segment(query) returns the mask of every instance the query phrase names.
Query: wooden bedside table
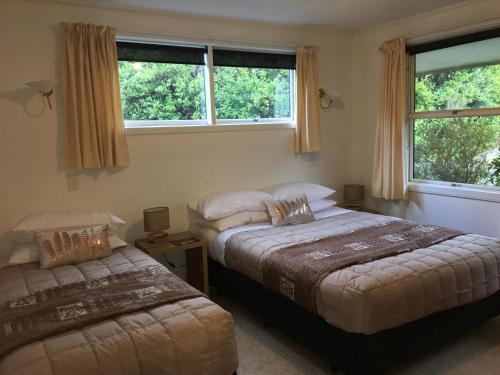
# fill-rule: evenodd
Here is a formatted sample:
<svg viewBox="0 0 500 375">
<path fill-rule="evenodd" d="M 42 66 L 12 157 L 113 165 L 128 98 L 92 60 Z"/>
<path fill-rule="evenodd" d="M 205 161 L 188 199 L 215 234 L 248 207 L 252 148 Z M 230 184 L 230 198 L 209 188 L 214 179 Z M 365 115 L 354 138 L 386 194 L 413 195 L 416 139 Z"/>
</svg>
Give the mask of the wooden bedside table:
<svg viewBox="0 0 500 375">
<path fill-rule="evenodd" d="M 160 242 L 154 243 L 149 242 L 145 239 L 140 239 L 135 241 L 135 246 L 154 258 L 173 252 L 177 252 L 184 251 L 186 256 L 187 278 L 187 282 L 207 295 L 209 295 L 208 278 L 208 273 L 207 250 L 205 242 L 189 232 L 182 232 L 170 235 L 166 240 Z M 196 242 L 182 243 L 185 238 L 194 238 Z"/>
</svg>

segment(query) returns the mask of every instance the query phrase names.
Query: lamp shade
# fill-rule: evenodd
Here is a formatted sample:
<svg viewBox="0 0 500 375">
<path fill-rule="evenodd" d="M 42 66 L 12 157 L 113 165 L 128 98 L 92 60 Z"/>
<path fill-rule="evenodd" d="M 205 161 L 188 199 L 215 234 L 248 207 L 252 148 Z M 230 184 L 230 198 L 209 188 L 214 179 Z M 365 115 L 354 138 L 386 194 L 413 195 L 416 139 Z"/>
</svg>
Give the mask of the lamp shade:
<svg viewBox="0 0 500 375">
<path fill-rule="evenodd" d="M 145 232 L 160 232 L 164 230 L 169 228 L 169 207 L 155 207 L 153 208 L 148 208 L 143 211 L 144 223 L 144 228 Z"/>
<path fill-rule="evenodd" d="M 56 83 L 56 80 L 38 80 L 40 81 L 35 81 L 27 82 L 26 85 L 39 92 L 40 93 L 47 93 L 53 90 L 54 87 Z"/>
<path fill-rule="evenodd" d="M 364 185 L 354 184 L 348 184 L 344 185 L 344 200 L 347 202 L 362 202 L 364 199 Z"/>
</svg>

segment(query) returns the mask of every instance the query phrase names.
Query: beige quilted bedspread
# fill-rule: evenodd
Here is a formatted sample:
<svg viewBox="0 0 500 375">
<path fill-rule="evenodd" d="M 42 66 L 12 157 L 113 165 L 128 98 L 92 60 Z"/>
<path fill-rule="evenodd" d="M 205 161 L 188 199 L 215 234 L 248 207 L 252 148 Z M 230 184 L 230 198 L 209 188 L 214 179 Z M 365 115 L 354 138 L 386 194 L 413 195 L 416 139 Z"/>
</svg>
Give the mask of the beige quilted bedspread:
<svg viewBox="0 0 500 375">
<path fill-rule="evenodd" d="M 5 356 L 0 363 L 0 374 L 10 375 L 33 374 L 72 374 L 185 374 L 230 375 L 237 369 L 238 363 L 232 318 L 230 314 L 206 298 L 199 297 L 168 304 L 137 313 L 122 316 L 27 345 Z M 39 270 L 37 264 L 29 264 L 0 270 L 0 303 L 4 303 L 10 299 L 52 287 L 142 268 L 158 263 L 139 250 L 129 247 L 115 252 L 112 256 L 71 266 L 63 266 L 48 270 Z"/>
<path fill-rule="evenodd" d="M 370 334 L 386 329 L 400 326 L 436 312 L 449 309 L 477 301 L 492 295 L 500 290 L 500 240 L 473 234 L 465 234 L 429 247 L 417 249 L 410 252 L 340 269 L 326 276 L 319 286 L 317 302 L 319 315 L 333 325 L 350 332 Z M 340 215 L 304 224 L 242 232 L 232 235 L 226 244 L 239 252 L 239 257 L 245 259 L 239 264 L 248 266 L 233 268 L 261 283 L 264 259 L 277 250 L 294 244 L 307 242 L 395 220 L 396 218 L 359 212 L 356 215 Z"/>
</svg>

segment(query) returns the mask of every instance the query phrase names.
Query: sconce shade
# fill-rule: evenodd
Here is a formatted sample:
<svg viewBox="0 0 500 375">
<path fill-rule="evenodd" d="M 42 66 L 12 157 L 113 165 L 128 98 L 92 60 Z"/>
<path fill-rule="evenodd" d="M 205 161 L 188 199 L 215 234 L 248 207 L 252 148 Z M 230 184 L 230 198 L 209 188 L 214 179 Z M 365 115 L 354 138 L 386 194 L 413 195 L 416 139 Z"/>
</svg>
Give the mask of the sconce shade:
<svg viewBox="0 0 500 375">
<path fill-rule="evenodd" d="M 26 85 L 32 88 L 36 91 L 40 93 L 47 93 L 53 90 L 54 87 L 56 82 L 55 80 L 40 80 L 36 81 L 31 81 L 26 83 Z"/>
<path fill-rule="evenodd" d="M 38 81 L 31 81 L 26 83 L 26 85 L 30 87 L 42 95 L 42 97 L 46 98 L 50 109 L 52 110 L 52 105 L 50 100 L 50 96 L 52 95 L 54 87 L 57 81 L 58 80 L 40 80 Z"/>
<path fill-rule="evenodd" d="M 344 201 L 349 202 L 362 202 L 364 199 L 364 185 L 354 184 L 348 184 L 344 185 Z"/>
<path fill-rule="evenodd" d="M 169 228 L 169 207 L 155 207 L 153 208 L 148 208 L 143 211 L 144 225 L 144 232 L 160 232 L 164 230 Z"/>
</svg>

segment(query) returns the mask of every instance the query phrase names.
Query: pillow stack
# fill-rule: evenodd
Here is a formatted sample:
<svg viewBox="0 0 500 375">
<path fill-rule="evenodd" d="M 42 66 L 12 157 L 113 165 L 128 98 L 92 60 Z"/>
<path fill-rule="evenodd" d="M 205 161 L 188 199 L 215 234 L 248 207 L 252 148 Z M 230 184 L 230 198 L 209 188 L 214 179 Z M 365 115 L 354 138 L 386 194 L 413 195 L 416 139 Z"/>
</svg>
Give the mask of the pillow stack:
<svg viewBox="0 0 500 375">
<path fill-rule="evenodd" d="M 128 244 L 111 232 L 120 228 L 126 222 L 111 214 L 99 211 L 83 210 L 62 210 L 30 215 L 19 222 L 12 230 L 17 244 L 9 260 L 9 265 L 16 265 L 34 262 L 40 262 L 40 268 L 45 269 L 64 264 L 70 264 L 111 255 L 111 250 Z"/>
<path fill-rule="evenodd" d="M 300 204 L 306 204 L 310 210 L 314 213 L 330 209 L 336 205 L 336 201 L 325 199 L 336 191 L 314 183 L 300 182 L 294 182 L 269 187 L 260 191 L 250 190 L 234 191 L 210 195 L 189 203 L 188 206 L 191 212 L 191 218 L 194 223 L 202 227 L 208 227 L 219 231 L 223 231 L 235 227 L 250 224 L 271 223 L 270 204 L 279 201 L 295 201 L 300 200 Z M 297 223 L 296 218 L 290 218 L 287 223 Z M 280 207 L 290 207 L 285 203 L 281 203 Z"/>
<path fill-rule="evenodd" d="M 195 223 L 203 227 L 207 227 L 222 231 L 238 226 L 255 223 L 264 223 L 269 221 L 264 201 L 272 199 L 271 195 L 265 192 L 250 190 L 243 190 L 210 195 L 193 202 L 188 203 L 188 207 L 193 213 Z"/>
</svg>

